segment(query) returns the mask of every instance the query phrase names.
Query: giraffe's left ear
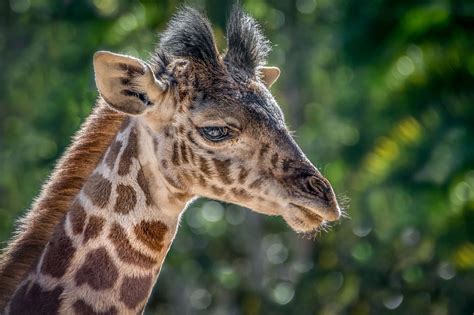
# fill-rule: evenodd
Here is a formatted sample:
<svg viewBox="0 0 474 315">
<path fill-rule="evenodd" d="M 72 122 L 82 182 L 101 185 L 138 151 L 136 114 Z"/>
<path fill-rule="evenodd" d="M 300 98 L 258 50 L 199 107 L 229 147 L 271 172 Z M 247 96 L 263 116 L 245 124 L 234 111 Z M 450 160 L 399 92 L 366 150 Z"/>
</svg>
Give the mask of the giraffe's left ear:
<svg viewBox="0 0 474 315">
<path fill-rule="evenodd" d="M 96 85 L 101 95 L 104 99 L 112 108 L 130 115 L 138 115 L 143 113 L 146 109 L 156 105 L 160 105 L 166 96 L 166 85 L 156 79 L 153 72 L 148 64 L 141 60 L 136 58 L 104 51 L 101 51 L 94 54 L 94 66 Z"/>
<path fill-rule="evenodd" d="M 260 77 L 267 87 L 271 87 L 276 81 L 279 77 L 280 75 L 280 69 L 277 67 L 267 67 L 263 66 L 258 68 L 259 74 L 260 72 Z"/>
</svg>

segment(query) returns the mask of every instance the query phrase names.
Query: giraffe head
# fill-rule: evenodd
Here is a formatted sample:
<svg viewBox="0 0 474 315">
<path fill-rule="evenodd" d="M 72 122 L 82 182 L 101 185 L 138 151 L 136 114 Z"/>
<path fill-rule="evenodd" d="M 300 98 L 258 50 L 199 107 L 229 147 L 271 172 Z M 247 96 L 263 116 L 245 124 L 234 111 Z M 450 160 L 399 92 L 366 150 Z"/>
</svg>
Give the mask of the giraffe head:
<svg viewBox="0 0 474 315">
<path fill-rule="evenodd" d="M 331 185 L 308 159 L 292 138 L 286 127 L 283 114 L 269 90 L 280 74 L 279 68 L 265 66 L 265 59 L 270 49 L 256 22 L 238 8 L 234 9 L 227 27 L 227 50 L 223 55 L 218 52 L 209 22 L 194 9 L 184 8 L 173 17 L 150 61 L 146 62 L 132 57 L 104 52 L 97 52 L 94 59 L 97 86 L 104 100 L 115 109 L 135 117 L 139 124 L 143 125 L 148 137 L 152 138 L 155 166 L 165 179 L 169 188 L 185 196 L 198 195 L 238 204 L 265 214 L 282 216 L 293 229 L 299 232 L 308 232 L 314 230 L 324 222 L 337 220 L 340 216 L 340 210 Z"/>
</svg>

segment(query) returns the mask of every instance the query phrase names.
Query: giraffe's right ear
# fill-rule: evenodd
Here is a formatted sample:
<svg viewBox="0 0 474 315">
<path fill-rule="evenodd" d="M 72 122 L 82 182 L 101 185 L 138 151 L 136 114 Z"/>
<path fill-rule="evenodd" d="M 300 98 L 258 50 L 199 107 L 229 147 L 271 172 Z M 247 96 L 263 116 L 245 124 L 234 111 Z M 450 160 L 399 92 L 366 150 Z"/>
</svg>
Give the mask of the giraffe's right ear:
<svg viewBox="0 0 474 315">
<path fill-rule="evenodd" d="M 132 115 L 137 115 L 141 114 L 148 108 L 161 103 L 165 97 L 166 85 L 158 81 L 155 77 L 150 67 L 143 61 L 136 58 L 104 51 L 100 51 L 95 53 L 93 62 L 94 66 L 96 84 L 99 91 L 104 100 L 112 107 L 117 110 Z"/>
</svg>

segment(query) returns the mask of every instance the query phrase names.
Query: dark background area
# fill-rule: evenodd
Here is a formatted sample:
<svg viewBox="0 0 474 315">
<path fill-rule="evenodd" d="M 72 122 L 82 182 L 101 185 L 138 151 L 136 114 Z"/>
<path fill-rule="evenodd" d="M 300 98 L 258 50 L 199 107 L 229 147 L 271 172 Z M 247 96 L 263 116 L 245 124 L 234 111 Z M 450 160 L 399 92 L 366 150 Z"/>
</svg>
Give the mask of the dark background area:
<svg viewBox="0 0 474 315">
<path fill-rule="evenodd" d="M 474 307 L 474 3 L 470 1 L 320 0 L 244 0 L 245 9 L 259 21 L 274 45 L 269 64 L 282 68 L 282 76 L 272 91 L 286 114 L 288 124 L 305 152 L 329 179 L 345 204 L 350 218 L 343 219 L 327 232 L 320 233 L 309 239 L 296 234 L 279 218 L 265 217 L 239 207 L 206 200 L 197 201 L 186 211 L 179 231 L 146 311 L 153 314 L 472 314 Z M 95 51 L 104 49 L 128 54 L 146 59 L 180 1 L 70 0 L 9 0 L 0 3 L 0 241 L 6 242 L 13 230 L 14 222 L 28 207 L 80 124 L 90 112 L 97 95 L 92 73 L 92 56 Z M 220 49 L 225 49 L 224 28 L 231 1 L 208 0 L 199 2 L 206 10 L 214 26 Z"/>
</svg>

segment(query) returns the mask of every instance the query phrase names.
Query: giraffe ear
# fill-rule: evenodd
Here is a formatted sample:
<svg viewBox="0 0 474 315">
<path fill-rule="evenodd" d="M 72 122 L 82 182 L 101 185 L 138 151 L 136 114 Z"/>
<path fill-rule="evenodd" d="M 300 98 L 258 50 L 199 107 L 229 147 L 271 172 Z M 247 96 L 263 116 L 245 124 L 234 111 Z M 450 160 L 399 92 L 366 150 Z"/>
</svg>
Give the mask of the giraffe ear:
<svg viewBox="0 0 474 315">
<path fill-rule="evenodd" d="M 162 102 L 166 91 L 166 85 L 156 79 L 149 65 L 143 61 L 136 58 L 104 51 L 100 51 L 95 53 L 93 62 L 95 74 L 95 79 L 97 87 L 102 97 L 112 108 L 130 115 L 138 115 L 143 113 L 146 109 Z"/>
<path fill-rule="evenodd" d="M 267 67 L 263 66 L 258 68 L 260 75 L 260 77 L 267 87 L 271 87 L 276 81 L 279 78 L 280 74 L 280 69 L 277 67 Z"/>
</svg>

